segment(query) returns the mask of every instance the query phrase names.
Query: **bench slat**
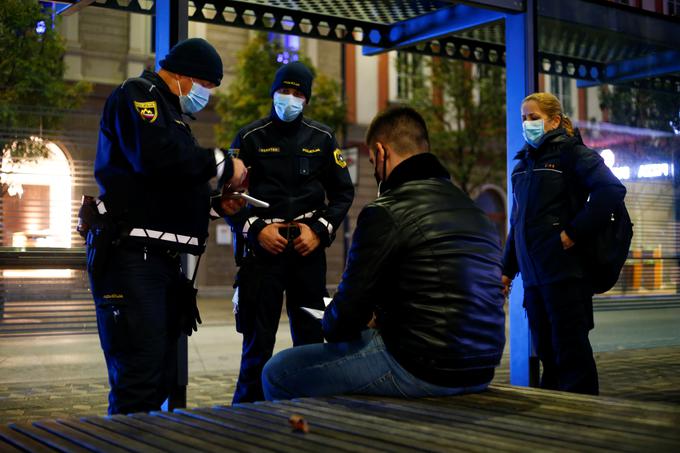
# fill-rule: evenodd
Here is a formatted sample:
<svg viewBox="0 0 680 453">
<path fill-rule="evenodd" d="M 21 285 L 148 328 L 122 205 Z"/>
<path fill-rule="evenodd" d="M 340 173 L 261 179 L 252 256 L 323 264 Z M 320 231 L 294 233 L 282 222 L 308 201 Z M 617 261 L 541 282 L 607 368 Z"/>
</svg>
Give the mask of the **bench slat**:
<svg viewBox="0 0 680 453">
<path fill-rule="evenodd" d="M 360 423 L 381 429 L 392 425 L 391 433 L 398 432 L 400 437 L 409 436 L 414 438 L 420 443 L 449 445 L 454 442 L 466 450 L 479 451 L 487 451 L 491 449 L 515 449 L 523 451 L 530 448 L 544 448 L 551 443 L 542 443 L 533 436 L 518 433 L 511 437 L 499 436 L 497 429 L 479 425 L 466 417 L 451 419 L 447 417 L 433 417 L 431 413 L 424 412 L 418 413 L 411 412 L 405 414 L 393 413 L 374 405 L 349 407 L 344 411 L 340 411 L 341 405 L 324 403 L 316 400 L 307 402 L 298 401 L 294 402 L 279 402 L 283 404 L 290 404 L 292 408 L 310 415 L 315 413 L 324 419 L 330 416 L 342 419 L 350 417 Z"/>
<path fill-rule="evenodd" d="M 409 450 L 387 443 L 374 435 L 369 439 L 360 433 L 353 433 L 349 434 L 336 429 L 328 424 L 312 423 L 307 416 L 306 421 L 313 424 L 309 433 L 305 434 L 305 438 L 313 438 L 318 445 L 323 446 L 349 451 L 363 452 L 372 451 L 376 448 L 389 449 L 396 452 Z M 232 412 L 237 416 L 270 426 L 288 435 L 292 430 L 287 419 L 296 412 L 281 410 L 272 410 L 268 408 L 262 408 L 263 404 L 258 403 L 253 405 L 245 405 L 234 408 L 225 408 L 221 410 Z"/>
<path fill-rule="evenodd" d="M 182 452 L 187 450 L 187 447 L 168 440 L 153 433 L 135 428 L 115 422 L 111 417 L 100 418 L 102 417 L 87 417 L 80 420 L 113 432 L 122 436 L 128 437 L 141 443 L 149 445 L 167 452 Z"/>
<path fill-rule="evenodd" d="M 58 419 L 57 421 L 62 424 L 69 427 L 80 431 L 102 440 L 121 447 L 133 450 L 142 451 L 150 453 L 160 453 L 164 451 L 148 444 L 136 441 L 136 440 L 110 430 L 102 428 L 93 424 L 74 419 Z"/>
<path fill-rule="evenodd" d="M 29 451 L 37 453 L 52 452 L 53 450 L 42 443 L 37 441 L 32 438 L 12 429 L 7 426 L 0 426 L 0 451 Z"/>
<path fill-rule="evenodd" d="M 19 424 L 9 424 L 10 428 L 20 432 L 31 437 L 35 440 L 44 444 L 53 449 L 65 452 L 81 453 L 90 451 L 75 443 L 37 427 L 27 423 L 21 423 Z"/>
<path fill-rule="evenodd" d="M 160 434 L 167 431 L 174 432 L 187 437 L 201 440 L 201 445 L 205 444 L 206 448 L 213 450 L 217 447 L 225 447 L 232 451 L 246 451 L 247 449 L 231 439 L 193 427 L 151 415 L 143 414 L 134 414 L 133 418 L 148 424 L 150 428 L 154 430 L 158 429 Z"/>
<path fill-rule="evenodd" d="M 176 413 L 160 412 L 154 412 L 151 414 L 159 418 L 168 419 L 180 424 L 183 424 L 201 429 L 205 431 L 224 436 L 243 446 L 246 450 L 251 450 L 254 448 L 264 449 L 268 451 L 288 451 L 285 445 L 271 440 L 265 437 L 256 436 L 247 431 L 238 430 L 231 427 L 227 427 L 217 423 L 208 422 L 201 419 Z"/>
<path fill-rule="evenodd" d="M 264 438 L 277 442 L 281 447 L 292 448 L 302 451 L 314 452 L 318 451 L 318 444 L 315 445 L 313 441 L 308 442 L 307 439 L 299 436 L 290 436 L 253 422 L 236 418 L 207 409 L 194 409 L 192 410 L 175 410 L 179 413 L 190 417 L 194 417 L 207 422 L 214 423 L 224 428 L 238 430 L 255 437 Z"/>
<path fill-rule="evenodd" d="M 94 450 L 105 451 L 115 453 L 120 453 L 128 451 L 106 442 L 65 425 L 60 424 L 53 420 L 42 420 L 33 423 L 34 426 L 43 429 L 68 440 L 89 450 Z"/>
</svg>

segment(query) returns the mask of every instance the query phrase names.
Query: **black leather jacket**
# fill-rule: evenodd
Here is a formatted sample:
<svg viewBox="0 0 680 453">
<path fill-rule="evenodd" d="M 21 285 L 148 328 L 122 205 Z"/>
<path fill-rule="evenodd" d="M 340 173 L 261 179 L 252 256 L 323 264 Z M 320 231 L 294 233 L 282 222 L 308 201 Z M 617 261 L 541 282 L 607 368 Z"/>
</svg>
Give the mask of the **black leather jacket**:
<svg viewBox="0 0 680 453">
<path fill-rule="evenodd" d="M 626 189 L 605 164 L 599 154 L 583 145 L 581 138 L 568 136 L 562 128 L 548 133 L 538 149 L 527 145 L 515 156 L 518 161 L 511 175 L 513 191 L 513 204 L 511 216 L 511 227 L 505 249 L 503 264 L 503 273 L 512 279 L 520 271 L 525 286 L 544 285 L 566 280 L 584 278 L 584 265 L 581 244 L 607 221 L 612 211 L 624 198 Z M 560 234 L 563 229 L 576 245 L 567 250 L 563 249 Z"/>
<path fill-rule="evenodd" d="M 501 269 L 501 252 L 497 233 L 486 215 L 461 191 L 450 182 L 449 175 L 433 155 L 428 153 L 414 156 L 399 164 L 382 186 L 380 197 L 364 208 L 359 216 L 345 272 L 337 292 L 325 313 L 323 327 L 326 338 L 331 342 L 352 340 L 362 331 L 375 313 L 377 326 L 388 350 L 402 366 L 414 375 L 431 383 L 450 387 L 481 384 L 492 380 L 494 367 L 499 363 L 505 342 L 503 299 L 500 283 Z"/>
</svg>

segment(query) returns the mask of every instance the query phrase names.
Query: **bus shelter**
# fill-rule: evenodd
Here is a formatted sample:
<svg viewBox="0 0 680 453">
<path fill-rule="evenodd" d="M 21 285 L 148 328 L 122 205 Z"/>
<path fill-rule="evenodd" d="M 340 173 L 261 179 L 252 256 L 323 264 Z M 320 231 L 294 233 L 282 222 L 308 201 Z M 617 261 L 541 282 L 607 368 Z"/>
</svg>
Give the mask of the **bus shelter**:
<svg viewBox="0 0 680 453">
<path fill-rule="evenodd" d="M 667 11 L 647 11 L 639 0 L 636 7 L 603 0 L 488 0 L 466 1 L 422 0 L 341 1 L 327 0 L 238 0 L 60 0 L 58 14 L 67 15 L 86 7 L 107 8 L 155 16 L 156 62 L 160 61 L 173 45 L 187 37 L 188 21 L 192 21 L 293 35 L 362 46 L 364 55 L 370 56 L 393 50 L 468 61 L 472 63 L 506 67 L 506 158 L 508 174 L 514 166 L 513 156 L 523 145 L 520 105 L 525 96 L 540 89 L 539 74 L 576 84 L 579 89 L 596 86 L 626 87 L 678 98 L 680 88 L 680 18 Z M 674 303 L 678 300 L 680 232 L 677 225 L 680 218 L 680 179 L 677 173 L 680 163 L 678 141 L 671 132 L 659 138 L 634 128 L 598 127 L 594 123 L 591 139 L 603 146 L 615 142 L 606 138 L 622 136 L 645 137 L 646 142 L 639 147 L 643 155 L 654 155 L 661 139 L 666 140 L 661 163 L 629 163 L 627 180 L 644 183 L 660 177 L 668 206 L 658 225 L 642 235 L 651 241 L 664 239 L 664 249 L 658 258 L 666 264 L 660 281 L 669 281 L 664 300 Z M 511 384 L 534 385 L 537 368 L 532 352 L 530 334 L 522 304 L 523 293 L 520 282 L 515 282 L 509 306 Z M 677 109 L 674 117 L 662 120 L 680 127 Z M 507 213 L 512 209 L 512 196 L 507 196 Z M 624 179 L 626 172 L 619 168 L 618 176 Z M 640 293 L 638 297 L 644 299 L 647 293 Z M 507 193 L 512 191 L 508 180 Z"/>
</svg>

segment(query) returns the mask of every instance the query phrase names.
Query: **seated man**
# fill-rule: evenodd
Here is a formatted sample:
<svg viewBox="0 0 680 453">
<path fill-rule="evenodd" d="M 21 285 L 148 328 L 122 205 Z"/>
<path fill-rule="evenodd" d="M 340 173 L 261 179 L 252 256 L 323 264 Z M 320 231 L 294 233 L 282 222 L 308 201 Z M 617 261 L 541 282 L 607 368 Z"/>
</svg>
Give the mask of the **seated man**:
<svg viewBox="0 0 680 453">
<path fill-rule="evenodd" d="M 439 396 L 481 391 L 487 387 L 500 360 L 505 342 L 503 296 L 500 284 L 501 258 L 499 238 L 487 216 L 460 190 L 451 183 L 449 174 L 429 150 L 429 137 L 424 120 L 414 109 L 398 106 L 379 114 L 369 127 L 366 138 L 379 187 L 379 197 L 363 209 L 359 216 L 346 268 L 337 292 L 323 316 L 323 332 L 329 343 L 301 346 L 280 352 L 267 363 L 262 374 L 265 398 L 270 400 L 355 393 L 403 397 Z"/>
</svg>

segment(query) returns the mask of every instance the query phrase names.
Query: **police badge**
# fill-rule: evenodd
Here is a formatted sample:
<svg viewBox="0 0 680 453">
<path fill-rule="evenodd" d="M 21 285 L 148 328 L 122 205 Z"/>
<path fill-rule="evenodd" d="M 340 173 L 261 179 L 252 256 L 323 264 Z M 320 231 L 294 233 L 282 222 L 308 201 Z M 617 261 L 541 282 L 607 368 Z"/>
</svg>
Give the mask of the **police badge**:
<svg viewBox="0 0 680 453">
<path fill-rule="evenodd" d="M 339 148 L 334 151 L 334 156 L 336 164 L 342 168 L 344 168 L 347 166 L 347 162 L 345 161 L 341 151 Z"/>
<path fill-rule="evenodd" d="M 157 119 L 158 113 L 156 101 L 142 102 L 134 101 L 135 108 L 138 112 L 142 118 L 144 120 L 150 123 L 152 123 Z"/>
</svg>

